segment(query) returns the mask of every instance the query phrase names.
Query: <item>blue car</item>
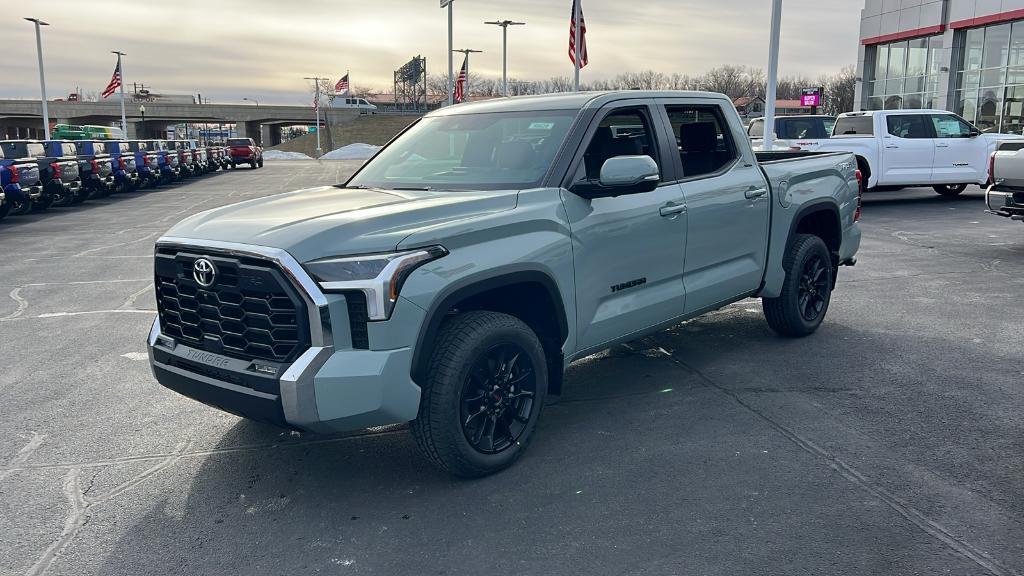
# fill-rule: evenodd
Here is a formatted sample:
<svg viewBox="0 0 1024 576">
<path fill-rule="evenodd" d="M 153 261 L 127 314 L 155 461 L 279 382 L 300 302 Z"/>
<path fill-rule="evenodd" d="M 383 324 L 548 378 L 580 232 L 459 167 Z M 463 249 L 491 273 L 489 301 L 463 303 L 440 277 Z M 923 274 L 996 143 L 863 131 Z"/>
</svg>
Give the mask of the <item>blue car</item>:
<svg viewBox="0 0 1024 576">
<path fill-rule="evenodd" d="M 53 204 L 55 197 L 45 190 L 41 181 L 40 166 L 36 156 L 43 154 L 42 144 L 20 141 L 1 141 L 0 146 L 0 185 L 5 197 L 4 202 L 7 212 L 13 215 L 25 214 L 34 208 L 38 210 L 45 210 Z"/>
<path fill-rule="evenodd" d="M 131 140 L 126 142 L 130 151 L 135 155 L 137 168 L 139 174 L 140 184 L 148 188 L 153 188 L 163 183 L 162 167 L 164 163 L 161 159 L 161 153 L 156 149 L 151 147 L 151 142 L 146 140 Z"/>
<path fill-rule="evenodd" d="M 142 184 L 141 172 L 138 166 L 138 157 L 131 149 L 130 143 L 126 141 L 107 141 L 102 143 L 111 157 L 112 174 L 114 179 L 114 192 L 125 192 L 137 190 Z"/>
</svg>

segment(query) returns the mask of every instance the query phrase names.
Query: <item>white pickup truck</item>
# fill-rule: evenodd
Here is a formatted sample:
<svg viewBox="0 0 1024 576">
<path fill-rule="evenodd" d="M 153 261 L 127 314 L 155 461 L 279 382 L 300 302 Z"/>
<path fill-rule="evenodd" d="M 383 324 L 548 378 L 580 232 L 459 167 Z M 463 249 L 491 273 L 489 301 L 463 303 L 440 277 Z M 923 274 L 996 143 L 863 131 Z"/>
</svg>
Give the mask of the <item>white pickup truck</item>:
<svg viewBox="0 0 1024 576">
<path fill-rule="evenodd" d="M 984 185 L 989 181 L 989 158 L 1000 142 L 1010 140 L 1024 141 L 1023 137 L 1017 135 L 985 133 L 953 113 L 939 110 L 890 110 L 883 111 L 843 113 L 837 118 L 831 139 L 818 141 L 814 151 L 847 151 L 855 154 L 861 171 L 866 176 L 868 189 L 895 189 L 912 186 L 932 186 L 940 195 L 953 196 L 961 194 L 969 184 Z"/>
</svg>

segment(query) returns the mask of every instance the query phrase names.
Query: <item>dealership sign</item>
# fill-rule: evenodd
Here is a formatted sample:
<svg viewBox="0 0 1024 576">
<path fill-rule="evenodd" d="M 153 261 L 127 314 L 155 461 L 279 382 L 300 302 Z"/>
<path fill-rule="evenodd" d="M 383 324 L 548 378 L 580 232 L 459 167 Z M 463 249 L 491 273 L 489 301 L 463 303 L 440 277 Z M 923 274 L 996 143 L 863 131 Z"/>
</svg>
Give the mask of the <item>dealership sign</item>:
<svg viewBox="0 0 1024 576">
<path fill-rule="evenodd" d="M 823 89 L 824 88 L 818 87 L 816 88 L 804 88 L 801 92 L 801 107 L 816 107 L 821 106 Z"/>
</svg>

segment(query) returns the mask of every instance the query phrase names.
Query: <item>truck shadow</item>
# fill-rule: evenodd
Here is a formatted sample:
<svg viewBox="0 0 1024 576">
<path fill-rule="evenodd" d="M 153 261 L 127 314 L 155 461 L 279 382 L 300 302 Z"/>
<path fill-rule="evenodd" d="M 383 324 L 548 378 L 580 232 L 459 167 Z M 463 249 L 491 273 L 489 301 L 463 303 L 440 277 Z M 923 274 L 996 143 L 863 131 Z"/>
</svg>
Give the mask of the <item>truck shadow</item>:
<svg viewBox="0 0 1024 576">
<path fill-rule="evenodd" d="M 348 565 L 379 573 L 441 573 L 471 573 L 496 565 L 495 555 L 513 544 L 531 547 L 545 556 L 544 567 L 571 570 L 574 540 L 564 538 L 565 525 L 601 521 L 584 529 L 600 556 L 613 558 L 634 516 L 673 524 L 655 528 L 672 531 L 674 543 L 688 542 L 682 517 L 665 518 L 682 497 L 677 487 L 711 491 L 704 529 L 720 535 L 747 521 L 748 512 L 729 503 L 734 497 L 714 463 L 716 453 L 732 453 L 732 444 L 721 445 L 723 436 L 756 445 L 772 434 L 721 391 L 752 396 L 785 393 L 829 405 L 820 418 L 861 410 L 897 446 L 926 446 L 922 458 L 942 458 L 940 447 L 1014 443 L 1011 420 L 992 427 L 984 406 L 1006 404 L 1009 397 L 988 388 L 971 391 L 949 387 L 949 382 L 986 378 L 957 360 L 965 351 L 958 340 L 921 336 L 866 333 L 841 324 L 826 324 L 817 335 L 801 340 L 781 339 L 770 332 L 759 314 L 740 308 L 691 322 L 625 347 L 578 362 L 569 371 L 562 400 L 549 406 L 530 453 L 508 471 L 477 481 L 456 481 L 425 462 L 403 426 L 354 435 L 280 441 L 280 429 L 240 420 L 207 456 L 184 460 L 166 472 L 141 514 L 116 519 L 125 522 L 100 574 L 165 574 L 171 570 L 198 574 L 342 572 Z M 1020 444 L 1011 463 L 980 465 L 978 473 L 1003 477 L 1024 461 Z M 804 481 L 766 471 L 758 482 L 776 483 L 771 491 L 799 491 L 785 482 Z M 946 430 L 944 414 L 955 408 L 962 422 L 978 422 L 979 430 Z M 971 366 L 1004 366 L 1007 360 L 973 349 Z M 597 485 L 609 492 L 602 503 L 573 500 Z M 940 400 L 909 411 L 923 393 Z M 871 361 L 838 365 L 841 353 Z M 915 358 L 911 350 L 923 346 L 935 351 L 926 358 Z M 670 482 L 644 482 L 653 475 Z M 780 541 L 800 542 L 780 532 Z M 686 515 L 689 503 L 673 513 Z M 776 529 L 789 530 L 783 520 Z"/>
</svg>

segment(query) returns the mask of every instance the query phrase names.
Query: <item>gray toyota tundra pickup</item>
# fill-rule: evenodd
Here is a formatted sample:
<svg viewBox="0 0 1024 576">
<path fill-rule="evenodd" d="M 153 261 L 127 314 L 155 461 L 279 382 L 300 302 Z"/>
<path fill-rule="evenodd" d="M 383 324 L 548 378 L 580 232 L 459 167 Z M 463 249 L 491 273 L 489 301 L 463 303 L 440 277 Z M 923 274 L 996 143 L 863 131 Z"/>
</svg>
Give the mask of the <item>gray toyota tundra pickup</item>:
<svg viewBox="0 0 1024 576">
<path fill-rule="evenodd" d="M 312 432 L 333 432 L 406 422 L 427 458 L 456 476 L 481 476 L 509 466 L 523 453 L 533 436 L 547 395 L 560 394 L 563 372 L 570 362 L 749 297 L 761 297 L 767 323 L 780 334 L 797 337 L 812 334 L 826 315 L 839 266 L 853 264 L 859 245 L 860 175 L 851 153 L 753 153 L 734 107 L 725 96 L 710 93 L 629 91 L 511 98 L 449 107 L 426 115 L 403 132 L 342 185 L 306 189 L 214 209 L 185 219 L 156 242 L 155 279 L 158 314 L 148 339 L 152 369 L 160 384 L 207 404 L 245 417 Z"/>
</svg>

